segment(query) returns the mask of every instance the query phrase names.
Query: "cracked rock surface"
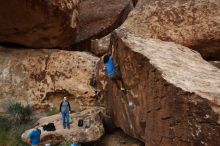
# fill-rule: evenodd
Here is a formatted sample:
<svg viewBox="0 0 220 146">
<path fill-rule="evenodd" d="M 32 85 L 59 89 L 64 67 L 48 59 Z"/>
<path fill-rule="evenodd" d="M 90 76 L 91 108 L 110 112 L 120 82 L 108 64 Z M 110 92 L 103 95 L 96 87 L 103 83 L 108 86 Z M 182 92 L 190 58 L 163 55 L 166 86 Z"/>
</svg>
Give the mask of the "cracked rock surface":
<svg viewBox="0 0 220 146">
<path fill-rule="evenodd" d="M 6 1 L 2 0 L 0 2 L 0 42 L 13 43 L 20 44 L 32 48 L 46 48 L 63 47 L 67 47 L 72 44 L 76 34 L 76 30 L 78 25 L 78 16 L 79 0 L 10 0 Z"/>
<path fill-rule="evenodd" d="M 96 37 L 100 37 L 109 33 L 119 26 L 124 20 L 130 11 L 133 7 L 131 0 L 81 0 L 80 6 L 79 23 L 79 29 L 75 42 L 76 43 L 87 40 L 88 39 Z"/>
<path fill-rule="evenodd" d="M 0 48 L 0 91 L 2 91 L 0 94 L 0 102 L 2 109 L 5 108 L 1 105 L 5 105 L 6 101 L 20 101 L 23 103 L 30 104 L 39 108 L 44 105 L 45 106 L 51 103 L 46 101 L 50 98 L 58 98 L 59 103 L 63 96 L 67 96 L 77 101 L 81 105 L 87 106 L 96 104 L 95 94 L 91 83 L 95 68 L 95 64 L 98 58 L 91 55 L 91 54 L 83 52 L 73 52 L 57 50 L 46 50 L 12 49 L 8 49 Z"/>
<path fill-rule="evenodd" d="M 162 146 L 179 145 L 183 146 L 198 145 L 217 146 L 220 142 L 219 135 L 220 137 L 220 70 L 202 59 L 200 54 L 185 47 L 174 43 L 153 39 L 144 39 L 130 32 L 125 28 L 118 28 L 113 36 L 116 48 L 115 59 L 120 68 L 125 86 L 128 90 L 127 94 L 122 93 L 113 82 L 106 78 L 102 62 L 99 62 L 99 84 L 99 88 L 106 98 L 108 109 L 116 125 L 129 135 L 145 142 L 145 145 L 156 146 Z"/>
<path fill-rule="evenodd" d="M 178 43 L 200 52 L 202 56 L 206 59 L 211 60 L 220 60 L 220 0 L 139 0 L 134 10 L 129 14 L 128 18 L 123 25 L 125 27 L 144 38 L 155 38 L 160 39 L 164 41 L 169 41 Z"/>
</svg>

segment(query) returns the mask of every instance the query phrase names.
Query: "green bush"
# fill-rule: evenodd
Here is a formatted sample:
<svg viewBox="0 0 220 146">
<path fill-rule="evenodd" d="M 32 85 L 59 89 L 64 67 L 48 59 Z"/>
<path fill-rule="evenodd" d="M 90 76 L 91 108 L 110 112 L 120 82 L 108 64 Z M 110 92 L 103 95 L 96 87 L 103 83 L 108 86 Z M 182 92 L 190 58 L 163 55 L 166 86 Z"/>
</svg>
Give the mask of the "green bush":
<svg viewBox="0 0 220 146">
<path fill-rule="evenodd" d="M 8 131 L 10 128 L 10 123 L 9 125 L 10 121 L 10 120 L 2 116 L 0 116 L 0 130 L 3 131 Z"/>
<path fill-rule="evenodd" d="M 29 146 L 21 140 L 21 135 L 26 129 L 30 129 L 35 122 L 36 121 L 32 120 L 31 121 L 32 109 L 29 105 L 25 106 L 20 103 L 13 103 L 15 104 L 10 104 L 8 108 L 8 113 L 6 114 L 0 114 L 0 146 Z"/>
<path fill-rule="evenodd" d="M 13 117 L 13 119 L 16 123 L 20 123 L 29 121 L 32 113 L 32 109 L 31 106 L 27 105 L 28 106 L 25 106 L 20 103 L 14 103 L 16 104 L 11 104 L 8 109 L 8 113 Z"/>
<path fill-rule="evenodd" d="M 29 129 L 29 124 L 26 124 L 18 126 L 11 121 L 12 120 L 7 118 L 9 117 L 5 116 L 0 115 L 0 146 L 29 146 L 27 145 L 23 142 L 22 141 L 20 137 L 23 132 L 24 132 L 24 128 L 26 129 L 28 127 Z M 25 125 L 26 127 L 24 127 Z"/>
</svg>

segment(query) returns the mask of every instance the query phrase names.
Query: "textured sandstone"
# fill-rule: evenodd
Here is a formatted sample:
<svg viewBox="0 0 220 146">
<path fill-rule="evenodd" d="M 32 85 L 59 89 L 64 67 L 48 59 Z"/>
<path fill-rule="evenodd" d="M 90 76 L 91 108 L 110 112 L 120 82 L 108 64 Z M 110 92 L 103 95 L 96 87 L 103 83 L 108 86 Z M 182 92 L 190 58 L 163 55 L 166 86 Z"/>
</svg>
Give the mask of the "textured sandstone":
<svg viewBox="0 0 220 146">
<path fill-rule="evenodd" d="M 79 0 L 10 0 L 6 1 L 4 0 L 0 0 L 0 42 L 4 42 L 21 44 L 25 46 L 28 46 L 32 48 L 45 48 L 62 47 L 66 47 L 72 44 L 75 37 L 78 23 L 78 14 Z"/>
<path fill-rule="evenodd" d="M 90 51 L 96 55 L 99 56 L 105 55 L 103 54 L 107 53 L 110 43 L 110 40 L 111 34 L 108 35 L 100 39 L 91 40 L 91 47 Z"/>
<path fill-rule="evenodd" d="M 119 26 L 125 19 L 130 11 L 133 7 L 131 0 L 81 0 L 80 6 L 79 25 L 79 29 L 75 42 L 77 43 L 91 38 L 92 37 L 101 37 L 108 34 L 110 32 Z"/>
<path fill-rule="evenodd" d="M 137 4 L 135 9 L 130 13 L 127 19 L 123 25 L 135 33 L 145 38 L 157 38 L 166 41 L 170 41 L 178 43 L 196 50 L 201 53 L 204 58 L 212 60 L 220 60 L 220 0 L 139 0 Z"/>
<path fill-rule="evenodd" d="M 74 52 L 55 50 L 27 50 L 6 49 L 0 48 L 0 97 L 1 109 L 7 100 L 18 101 L 24 103 L 33 105 L 37 108 L 44 107 L 49 104 L 48 100 L 50 101 L 56 98 L 59 103 L 63 96 L 66 96 L 83 106 L 95 105 L 96 103 L 95 95 L 94 90 L 91 84 L 95 68 L 95 64 L 98 58 L 84 52 Z"/>
<path fill-rule="evenodd" d="M 63 129 L 62 125 L 61 116 L 62 115 L 55 115 L 48 117 L 42 118 L 36 123 L 40 124 L 38 126 L 42 133 L 41 136 L 41 144 L 46 144 L 50 143 L 52 145 L 56 145 L 62 143 L 60 142 L 68 141 L 72 141 L 73 137 L 78 139 L 79 143 L 84 143 L 99 140 L 104 133 L 104 130 L 102 122 L 100 117 L 100 113 L 104 112 L 104 108 L 94 107 L 96 108 L 91 108 L 78 113 L 72 114 L 70 115 L 75 118 L 74 119 L 72 124 L 70 125 L 70 129 Z M 54 123 L 55 127 L 56 127 L 56 131 L 50 131 L 52 132 L 44 131 L 43 132 L 42 126 L 47 124 L 50 123 Z M 28 133 L 32 130 L 28 130 L 23 133 L 21 137 L 24 142 L 28 143 Z M 84 128 L 78 127 L 77 122 L 79 118 L 83 118 L 85 126 L 88 128 Z"/>
<path fill-rule="evenodd" d="M 119 130 L 117 130 L 117 131 L 111 134 L 106 135 L 98 141 L 97 146 L 122 146 L 120 145 L 125 146 L 143 146 L 145 145 L 141 142 L 137 140 L 130 137 L 121 131 Z"/>
<path fill-rule="evenodd" d="M 220 61 L 210 61 L 211 64 L 220 69 Z"/>
<path fill-rule="evenodd" d="M 144 39 L 128 32 L 128 30 L 122 28 L 117 30 L 114 37 L 117 47 L 115 56 L 122 73 L 122 77 L 127 89 L 129 90 L 127 94 L 123 94 L 114 83 L 106 78 L 102 63 L 99 63 L 98 80 L 98 86 L 106 98 L 109 111 L 116 125 L 131 136 L 139 139 L 149 146 L 159 146 L 182 145 L 180 146 L 198 145 L 217 146 L 220 142 L 219 135 L 220 137 L 220 70 L 203 60 L 200 54 L 180 45 L 174 43 L 166 42 L 154 39 Z"/>
</svg>

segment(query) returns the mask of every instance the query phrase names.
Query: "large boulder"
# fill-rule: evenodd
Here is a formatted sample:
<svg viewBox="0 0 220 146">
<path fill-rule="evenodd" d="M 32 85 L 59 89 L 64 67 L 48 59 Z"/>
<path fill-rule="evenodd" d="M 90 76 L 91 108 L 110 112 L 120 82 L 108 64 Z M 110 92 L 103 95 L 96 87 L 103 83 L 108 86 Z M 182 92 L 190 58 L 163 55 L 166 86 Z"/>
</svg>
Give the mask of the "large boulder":
<svg viewBox="0 0 220 146">
<path fill-rule="evenodd" d="M 87 40 L 91 38 L 94 38 L 101 37 L 108 34 L 109 33 L 122 24 L 130 11 L 133 7 L 131 0 L 81 0 L 80 6 L 79 23 L 79 29 L 75 42 L 76 43 Z"/>
<path fill-rule="evenodd" d="M 77 139 L 79 143 L 83 143 L 96 141 L 101 138 L 105 131 L 104 130 L 101 119 L 100 114 L 104 112 L 104 108 L 94 107 L 95 108 L 90 108 L 81 112 L 75 113 L 70 115 L 74 118 L 72 125 L 71 123 L 70 125 L 70 129 L 63 129 L 62 124 L 61 115 L 55 115 L 48 117 L 42 118 L 38 121 L 37 122 L 38 126 L 37 126 L 41 131 L 41 144 L 47 144 L 56 145 L 61 143 L 65 141 L 71 141 L 74 139 L 72 138 Z M 42 127 L 43 125 L 47 125 L 49 123 L 54 123 L 54 125 L 56 129 L 55 131 L 44 131 Z M 31 131 L 33 129 L 31 129 L 24 132 L 21 137 L 24 142 L 29 143 L 28 139 L 28 135 Z M 84 123 L 83 127 L 78 127 L 78 120 L 83 118 L 84 122 Z"/>
<path fill-rule="evenodd" d="M 95 39 L 91 40 L 91 47 L 90 51 L 97 56 L 103 56 L 106 52 L 107 54 L 108 48 L 109 50 L 110 40 L 111 34 L 108 34 L 108 35 L 100 39 Z"/>
<path fill-rule="evenodd" d="M 0 42 L 13 43 L 19 44 L 33 48 L 44 48 L 63 47 L 67 47 L 73 43 L 76 33 L 78 22 L 78 14 L 79 0 L 33 0 L 10 0 L 6 1 L 2 0 L 0 2 Z"/>
<path fill-rule="evenodd" d="M 83 52 L 73 52 L 57 50 L 41 50 L 19 49 L 21 50 L 12 49 L 6 48 L 8 49 L 0 48 L 0 97 L 1 109 L 5 105 L 7 101 L 20 102 L 33 105 L 37 108 L 45 107 L 50 105 L 58 108 L 63 96 L 67 96 L 71 100 L 73 100 L 81 106 L 91 106 L 96 105 L 95 91 L 92 86 L 92 81 L 95 70 L 95 63 L 97 62 L 98 58 L 91 55 L 91 54 Z"/>
<path fill-rule="evenodd" d="M 108 110 L 117 127 L 120 127 L 126 133 L 133 137 L 137 138 L 145 143 L 145 145 L 154 146 L 162 146 L 179 145 L 183 146 L 196 145 L 218 146 L 220 142 L 220 83 L 220 70 L 204 60 L 202 58 L 200 54 L 186 47 L 170 42 L 164 42 L 160 40 L 152 39 L 144 39 L 129 32 L 124 28 L 120 28 L 115 33 L 112 39 L 115 40 L 115 61 L 119 66 L 125 86 L 128 90 L 127 95 L 117 88 L 116 84 L 107 78 L 103 66 L 102 61 L 99 62 L 98 79 L 98 86 L 106 99 Z"/>
<path fill-rule="evenodd" d="M 210 61 L 211 64 L 220 69 L 220 61 Z"/>
<path fill-rule="evenodd" d="M 155 38 L 160 39 L 166 41 L 170 41 L 178 43 L 200 52 L 205 59 L 212 60 L 220 60 L 220 5 L 219 0 L 139 0 L 137 4 L 135 9 L 129 14 L 128 18 L 123 25 L 135 33 L 145 38 Z"/>
</svg>

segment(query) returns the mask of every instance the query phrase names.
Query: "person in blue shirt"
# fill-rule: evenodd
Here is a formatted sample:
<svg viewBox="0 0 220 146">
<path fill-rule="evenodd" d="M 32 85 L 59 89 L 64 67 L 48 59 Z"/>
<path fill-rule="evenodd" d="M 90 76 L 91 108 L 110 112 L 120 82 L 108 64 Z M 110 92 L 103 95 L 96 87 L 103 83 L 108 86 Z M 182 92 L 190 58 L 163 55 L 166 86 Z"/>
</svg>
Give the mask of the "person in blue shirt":
<svg viewBox="0 0 220 146">
<path fill-rule="evenodd" d="M 126 93 L 126 89 L 124 88 L 124 84 L 122 79 L 121 74 L 119 70 L 119 69 L 116 68 L 113 57 L 114 57 L 114 50 L 115 50 L 112 44 L 111 47 L 111 53 L 108 54 L 104 56 L 103 61 L 104 62 L 107 74 L 110 79 L 115 82 L 118 88 L 119 89 L 125 93 Z"/>
<path fill-rule="evenodd" d="M 71 146 L 81 146 L 78 142 L 77 137 L 74 136 L 72 140 L 73 144 L 72 142 Z"/>
<path fill-rule="evenodd" d="M 28 137 L 30 141 L 30 142 L 32 145 L 33 146 L 39 146 L 40 142 L 40 140 L 41 130 L 36 127 L 29 133 Z"/>
</svg>

